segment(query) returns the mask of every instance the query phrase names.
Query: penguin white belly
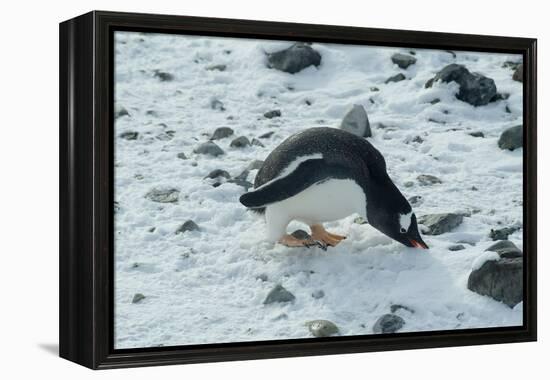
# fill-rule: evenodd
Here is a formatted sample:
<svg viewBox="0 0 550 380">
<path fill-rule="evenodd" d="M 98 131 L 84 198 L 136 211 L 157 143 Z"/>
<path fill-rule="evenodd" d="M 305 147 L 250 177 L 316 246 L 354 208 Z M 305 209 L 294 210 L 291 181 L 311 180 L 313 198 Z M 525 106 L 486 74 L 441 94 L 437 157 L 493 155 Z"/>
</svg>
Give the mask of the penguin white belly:
<svg viewBox="0 0 550 380">
<path fill-rule="evenodd" d="M 355 213 L 366 218 L 366 196 L 362 189 L 355 181 L 348 179 L 331 179 L 311 186 L 303 191 L 289 198 L 266 207 L 266 218 L 269 236 L 272 240 L 276 240 L 286 233 L 286 227 L 291 220 L 298 220 L 310 225 L 341 219 Z"/>
</svg>

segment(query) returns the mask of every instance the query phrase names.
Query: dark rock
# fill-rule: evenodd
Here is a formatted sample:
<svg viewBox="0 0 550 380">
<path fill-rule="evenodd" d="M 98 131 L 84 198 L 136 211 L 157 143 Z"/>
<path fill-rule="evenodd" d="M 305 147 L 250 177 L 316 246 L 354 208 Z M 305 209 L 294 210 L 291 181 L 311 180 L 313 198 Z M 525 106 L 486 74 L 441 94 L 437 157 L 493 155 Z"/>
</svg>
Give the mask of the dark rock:
<svg viewBox="0 0 550 380">
<path fill-rule="evenodd" d="M 260 139 L 266 139 L 271 137 L 274 133 L 274 131 L 269 131 L 271 132 L 268 132 L 259 136 Z"/>
<path fill-rule="evenodd" d="M 377 92 L 381 90 L 377 87 L 370 87 L 370 91 L 373 92 Z"/>
<path fill-rule="evenodd" d="M 234 130 L 228 127 L 220 127 L 215 130 L 210 139 L 211 140 L 216 140 L 225 138 L 230 136 L 234 134 Z"/>
<path fill-rule="evenodd" d="M 177 203 L 179 198 L 179 190 L 172 188 L 156 188 L 149 191 L 145 196 L 148 199 L 155 202 L 164 203 Z"/>
<path fill-rule="evenodd" d="M 522 257 L 523 253 L 513 242 L 506 240 L 501 240 L 487 248 L 485 251 L 490 251 L 498 253 L 500 257 L 511 258 Z"/>
<path fill-rule="evenodd" d="M 373 327 L 373 333 L 394 333 L 400 329 L 405 325 L 405 321 L 400 316 L 392 314 L 385 314 L 378 319 L 375 323 Z"/>
<path fill-rule="evenodd" d="M 434 105 L 442 101 L 438 98 L 436 98 L 432 100 L 431 99 L 430 104 Z"/>
<path fill-rule="evenodd" d="M 177 229 L 175 232 L 175 234 L 180 234 L 189 231 L 199 231 L 200 229 L 198 225 L 193 221 L 192 220 L 188 220 L 179 227 Z"/>
<path fill-rule="evenodd" d="M 132 301 L 133 304 L 139 303 L 140 302 L 147 297 L 140 293 L 136 293 L 133 298 Z"/>
<path fill-rule="evenodd" d="M 412 142 L 419 143 L 423 143 L 424 141 L 421 136 L 415 136 L 412 140 Z"/>
<path fill-rule="evenodd" d="M 407 78 L 401 73 L 398 74 L 393 76 L 392 76 L 387 79 L 386 79 L 385 83 L 387 84 L 393 82 L 397 82 L 405 80 Z"/>
<path fill-rule="evenodd" d="M 251 145 L 254 146 L 265 147 L 265 146 L 262 142 L 255 138 L 253 138 L 251 142 Z"/>
<path fill-rule="evenodd" d="M 224 103 L 217 99 L 213 99 L 212 101 L 211 99 L 210 105 L 211 109 L 215 110 L 224 111 L 225 111 Z"/>
<path fill-rule="evenodd" d="M 134 131 L 128 131 L 120 134 L 119 137 L 126 140 L 137 140 L 139 133 Z"/>
<path fill-rule="evenodd" d="M 461 244 L 456 244 L 448 247 L 448 250 L 453 251 L 457 251 L 464 250 L 465 248 L 465 246 Z"/>
<path fill-rule="evenodd" d="M 507 149 L 512 151 L 523 146 L 523 128 L 521 124 L 517 126 L 511 127 L 503 131 L 498 141 L 498 146 L 502 149 Z"/>
<path fill-rule="evenodd" d="M 454 81 L 459 84 L 459 91 L 456 95 L 457 98 L 474 106 L 480 106 L 488 104 L 497 93 L 497 89 L 494 80 L 477 73 L 472 73 L 462 65 L 454 64 L 450 64 L 437 73 L 436 76 L 428 81 L 425 86 L 427 88 L 431 87 L 435 81 L 440 81 L 446 83 Z"/>
<path fill-rule="evenodd" d="M 188 159 L 187 158 L 187 155 L 186 157 L 185 153 L 181 152 L 177 154 L 177 158 L 184 160 Z"/>
<path fill-rule="evenodd" d="M 211 65 L 206 67 L 206 70 L 211 71 L 225 71 L 227 67 L 225 64 L 219 64 L 215 65 Z"/>
<path fill-rule="evenodd" d="M 312 293 L 312 297 L 315 299 L 319 299 L 324 297 L 325 295 L 324 291 L 322 290 L 317 290 Z"/>
<path fill-rule="evenodd" d="M 452 230 L 461 224 L 463 220 L 463 215 L 459 214 L 451 213 L 443 213 L 439 214 L 431 214 L 422 216 L 418 219 L 418 223 L 423 225 L 428 228 L 428 232 L 423 232 L 427 235 L 439 235 L 448 232 Z"/>
<path fill-rule="evenodd" d="M 404 54 L 399 53 L 395 53 L 391 58 L 392 62 L 397 65 L 402 69 L 406 69 L 411 65 L 416 63 L 416 58 L 412 56 Z"/>
<path fill-rule="evenodd" d="M 261 274 L 257 276 L 256 277 L 257 280 L 262 280 L 260 281 L 264 282 L 268 281 L 268 275 L 264 273 Z"/>
<path fill-rule="evenodd" d="M 158 115 L 158 113 L 154 110 L 147 110 L 146 113 L 146 115 L 151 116 L 157 117 Z"/>
<path fill-rule="evenodd" d="M 240 136 L 231 141 L 230 146 L 230 147 L 237 148 L 243 148 L 251 145 L 251 144 L 248 138 L 244 136 Z"/>
<path fill-rule="evenodd" d="M 217 157 L 215 156 L 223 155 L 224 151 L 216 144 L 210 141 L 201 144 L 196 148 L 194 150 L 195 153 L 200 154 L 206 154 L 211 155 Z"/>
<path fill-rule="evenodd" d="M 277 284 L 268 294 L 265 300 L 264 300 L 263 304 L 269 304 L 274 303 L 291 302 L 295 300 L 295 296 L 281 285 Z"/>
<path fill-rule="evenodd" d="M 276 110 L 272 110 L 265 113 L 264 114 L 263 116 L 266 118 L 271 119 L 277 117 L 281 117 L 281 111 L 277 109 Z"/>
<path fill-rule="evenodd" d="M 445 124 L 447 123 L 444 121 L 439 120 L 432 118 L 428 118 L 428 121 L 431 122 L 444 125 Z"/>
<path fill-rule="evenodd" d="M 264 161 L 260 160 L 254 160 L 248 165 L 247 170 L 259 170 L 263 165 Z"/>
<path fill-rule="evenodd" d="M 307 240 L 311 239 L 311 236 L 305 231 L 300 229 L 291 233 L 292 236 L 298 239 L 303 240 Z"/>
<path fill-rule="evenodd" d="M 301 42 L 297 42 L 288 48 L 271 54 L 267 54 L 268 67 L 289 73 L 294 74 L 312 65 L 318 67 L 321 62 L 321 55 L 310 46 Z"/>
<path fill-rule="evenodd" d="M 397 311 L 401 309 L 405 310 L 413 314 L 416 312 L 411 308 L 400 304 L 392 304 L 390 307 L 390 309 L 391 313 L 395 313 Z"/>
<path fill-rule="evenodd" d="M 440 179 L 432 175 L 419 175 L 417 178 L 418 181 L 420 185 L 425 186 L 436 184 L 441 184 L 442 182 Z"/>
<path fill-rule="evenodd" d="M 372 133 L 370 125 L 366 111 L 362 105 L 353 105 L 353 107 L 347 112 L 342 121 L 340 127 L 341 129 L 360 137 L 371 137 Z"/>
<path fill-rule="evenodd" d="M 338 334 L 339 330 L 337 326 L 333 322 L 326 320 L 314 320 L 306 322 L 306 325 L 313 336 L 318 337 L 328 337 L 332 335 Z"/>
<path fill-rule="evenodd" d="M 521 227 L 514 226 L 512 227 L 506 227 L 499 229 L 491 229 L 489 236 L 493 241 L 502 240 L 507 240 L 509 235 L 519 230 L 520 228 Z"/>
<path fill-rule="evenodd" d="M 473 137 L 478 137 L 483 138 L 485 137 L 483 132 L 477 131 L 476 132 L 472 132 L 468 134 Z"/>
<path fill-rule="evenodd" d="M 512 77 L 514 81 L 523 82 L 523 64 L 520 64 L 516 69 L 513 74 L 513 77 Z"/>
<path fill-rule="evenodd" d="M 130 116 L 129 112 L 123 106 L 117 105 L 116 104 L 114 115 L 115 119 L 124 116 Z"/>
<path fill-rule="evenodd" d="M 216 170 L 211 171 L 208 175 L 203 178 L 205 179 L 207 178 L 214 179 L 221 177 L 228 179 L 231 177 L 229 173 L 227 171 L 219 169 L 214 169 Z"/>
<path fill-rule="evenodd" d="M 422 201 L 422 196 L 417 195 L 409 198 L 408 200 L 411 205 L 417 205 L 421 203 Z"/>
<path fill-rule="evenodd" d="M 523 261 L 522 257 L 508 258 L 502 257 L 497 260 L 489 260 L 482 264 L 480 268 L 474 269 L 471 273 L 468 279 L 468 289 L 482 295 L 489 296 L 494 299 L 502 302 L 511 307 L 513 307 L 523 300 Z"/>
<path fill-rule="evenodd" d="M 158 78 L 159 80 L 164 82 L 171 81 L 174 79 L 174 75 L 173 75 L 169 73 L 158 70 L 154 70 L 154 77 Z"/>
</svg>

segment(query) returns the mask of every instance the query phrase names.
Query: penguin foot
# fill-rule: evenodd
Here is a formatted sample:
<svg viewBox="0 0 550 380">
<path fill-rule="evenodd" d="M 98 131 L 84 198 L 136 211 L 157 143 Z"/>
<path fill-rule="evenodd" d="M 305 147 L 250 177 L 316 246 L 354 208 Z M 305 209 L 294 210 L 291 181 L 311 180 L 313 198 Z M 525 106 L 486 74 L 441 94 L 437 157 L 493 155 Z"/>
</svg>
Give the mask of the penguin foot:
<svg viewBox="0 0 550 380">
<path fill-rule="evenodd" d="M 312 234 L 311 235 L 314 240 L 321 241 L 330 246 L 335 246 L 347 237 L 341 235 L 333 234 L 325 230 L 323 226 L 319 224 L 310 226 Z"/>
<path fill-rule="evenodd" d="M 302 239 L 287 234 L 280 238 L 278 242 L 288 247 L 304 247 L 308 248 L 313 247 L 318 247 L 326 251 L 327 249 L 327 245 L 325 242 L 313 239 L 312 238 Z"/>
</svg>

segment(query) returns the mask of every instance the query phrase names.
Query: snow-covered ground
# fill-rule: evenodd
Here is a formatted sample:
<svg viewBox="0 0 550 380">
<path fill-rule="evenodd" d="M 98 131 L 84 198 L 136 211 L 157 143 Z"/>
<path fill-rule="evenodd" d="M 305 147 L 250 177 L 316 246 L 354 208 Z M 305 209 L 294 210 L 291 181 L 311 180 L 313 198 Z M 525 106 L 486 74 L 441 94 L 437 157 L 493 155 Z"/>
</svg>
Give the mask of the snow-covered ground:
<svg viewBox="0 0 550 380">
<path fill-rule="evenodd" d="M 521 56 L 458 52 L 455 59 L 450 52 L 415 49 L 417 62 L 404 71 L 390 61 L 391 54 L 408 49 L 318 44 L 311 45 L 323 56 L 320 68 L 310 67 L 294 75 L 267 68 L 265 54 L 290 46 L 287 42 L 117 32 L 115 69 L 116 103 L 130 113 L 116 119 L 115 134 L 139 132 L 136 141 L 116 137 L 116 165 L 115 334 L 115 348 L 126 348 L 312 337 L 304 322 L 316 319 L 327 319 L 338 325 L 341 335 L 371 334 L 374 322 L 395 303 L 409 307 L 395 312 L 406 320 L 402 332 L 521 325 L 522 303 L 513 308 L 467 290 L 466 282 L 474 262 L 492 242 L 488 235 L 491 229 L 522 223 L 522 148 L 512 152 L 498 149 L 497 138 L 505 128 L 522 123 L 522 84 L 512 80 L 512 70 L 501 66 L 506 61 L 521 61 Z M 223 169 L 236 177 L 255 159 L 263 160 L 278 144 L 293 133 L 315 126 L 337 127 L 353 103 L 365 106 L 375 135 L 369 139 L 385 156 L 390 176 L 406 197 L 422 195 L 422 203 L 413 207 L 417 215 L 444 212 L 471 212 L 456 230 L 437 236 L 423 236 L 431 250 L 408 249 L 367 225 L 354 224 L 354 216 L 326 225 L 329 230 L 349 237 L 338 246 L 327 250 L 290 248 L 266 242 L 264 217 L 248 210 L 237 201 L 245 189 L 229 182 L 215 188 L 203 178 L 214 169 Z M 437 83 L 427 90 L 423 84 L 448 63 L 460 63 L 495 80 L 499 93 L 510 93 L 510 98 L 476 108 L 454 97 L 458 85 Z M 222 125 L 234 129 L 234 135 L 216 142 L 226 153 L 216 158 L 193 153 L 193 149 Z M 278 283 L 297 296 L 293 303 L 263 305 L 266 295 Z M 180 191 L 178 203 L 156 203 L 144 197 L 153 188 L 176 188 Z M 256 137 L 273 130 L 271 138 L 261 140 L 265 147 L 232 148 L 228 145 L 235 136 Z M 437 176 L 444 183 L 421 187 L 415 178 L 422 173 Z M 201 230 L 175 235 L 176 229 L 189 218 L 197 223 Z M 408 80 L 384 85 L 385 79 L 402 71 Z M 263 113 L 279 108 L 283 116 L 267 120 Z M 173 74 L 172 81 L 160 81 L 154 70 Z M 522 230 L 508 238 L 522 249 Z M 223 102 L 224 111 L 210 108 L 213 99 Z M 447 247 L 461 241 L 465 249 L 454 252 Z M 142 293 L 146 299 L 132 304 L 135 293 Z M 224 71 L 206 69 L 211 65 L 227 65 Z M 469 132 L 483 131 L 485 138 L 471 137 Z M 293 221 L 288 231 L 306 227 Z M 319 289 L 326 294 L 321 298 L 311 297 Z M 421 143 L 411 141 L 418 135 L 425 141 Z M 247 179 L 253 183 L 255 169 Z M 188 159 L 177 158 L 182 151 Z"/>
</svg>

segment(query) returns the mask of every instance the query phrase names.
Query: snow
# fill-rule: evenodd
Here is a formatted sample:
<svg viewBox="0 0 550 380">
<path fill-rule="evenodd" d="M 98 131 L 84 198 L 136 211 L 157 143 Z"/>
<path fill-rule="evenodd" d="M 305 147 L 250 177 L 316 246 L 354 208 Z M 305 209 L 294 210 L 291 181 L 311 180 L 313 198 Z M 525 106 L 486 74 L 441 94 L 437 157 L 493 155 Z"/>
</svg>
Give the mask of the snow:
<svg viewBox="0 0 550 380">
<path fill-rule="evenodd" d="M 250 341 L 312 337 L 304 322 L 325 318 L 337 324 L 341 335 L 371 334 L 375 321 L 396 303 L 408 307 L 395 312 L 405 319 L 404 332 L 522 325 L 522 303 L 513 308 L 467 290 L 466 283 L 473 264 L 491 243 L 489 230 L 522 223 L 522 148 L 512 152 L 498 149 L 497 138 L 505 128 L 522 123 L 522 84 L 512 81 L 512 70 L 501 67 L 504 61 L 521 61 L 521 56 L 458 51 L 455 60 L 449 52 L 415 49 L 417 62 L 404 71 L 390 61 L 394 52 L 409 53 L 404 49 L 314 43 L 312 47 L 323 56 L 319 68 L 310 67 L 294 75 L 266 68 L 264 53 L 288 47 L 290 42 L 117 32 L 115 38 L 115 102 L 130 113 L 115 120 L 115 137 L 127 131 L 139 131 L 138 140 L 115 139 L 115 199 L 120 206 L 115 216 L 115 348 L 124 348 Z M 329 231 L 349 237 L 333 249 L 288 248 L 268 242 L 263 216 L 246 210 L 237 200 L 245 189 L 228 181 L 215 188 L 203 178 L 214 169 L 223 169 L 236 177 L 255 159 L 263 159 L 287 136 L 313 126 L 337 127 L 352 104 L 364 105 L 374 134 L 369 140 L 384 154 L 390 176 L 405 196 L 422 195 L 422 202 L 412 208 L 417 215 L 446 212 L 466 212 L 472 215 L 450 233 L 423 237 L 431 250 L 408 249 L 367 225 L 353 224 L 355 215 L 325 225 Z M 476 108 L 455 98 L 457 84 L 436 83 L 427 90 L 423 84 L 445 65 L 455 62 L 495 79 L 499 92 L 511 94 L 508 99 Z M 222 125 L 235 129 L 235 135 L 215 142 L 226 152 L 219 158 L 196 154 L 192 150 Z M 143 196 L 153 188 L 176 188 L 180 191 L 178 203 L 155 203 Z M 267 294 L 278 283 L 297 296 L 293 303 L 262 305 Z M 273 137 L 261 140 L 265 147 L 252 146 L 238 149 L 229 146 L 232 138 L 243 135 L 251 139 L 273 130 Z M 444 183 L 421 187 L 415 178 L 422 173 L 438 176 Z M 189 218 L 199 224 L 200 230 L 175 235 L 175 230 Z M 402 71 L 408 80 L 384 85 L 385 79 Z M 159 81 L 153 70 L 174 74 L 174 81 Z M 508 238 L 522 248 L 522 229 Z M 466 250 L 453 252 L 446 249 L 455 242 L 465 244 Z M 262 114 L 280 108 L 282 117 L 267 119 Z M 212 100 L 222 101 L 225 111 L 211 109 Z M 292 221 L 287 231 L 308 227 Z M 131 303 L 135 293 L 146 295 L 138 304 Z M 228 67 L 223 71 L 205 69 L 221 63 Z M 483 131 L 485 139 L 467 135 L 473 131 Z M 326 295 L 316 300 L 311 294 L 320 290 Z M 252 170 L 247 179 L 252 182 L 258 170 Z M 174 131 L 173 139 L 166 139 L 166 131 Z M 183 160 L 176 156 L 183 151 L 189 159 Z M 418 135 L 424 143 L 411 142 Z M 403 184 L 413 180 L 412 188 Z"/>
<path fill-rule="evenodd" d="M 474 271 L 480 269 L 483 265 L 484 264 L 489 261 L 496 261 L 500 260 L 500 256 L 497 252 L 487 251 L 482 254 L 476 258 L 472 264 L 472 271 Z"/>
</svg>

